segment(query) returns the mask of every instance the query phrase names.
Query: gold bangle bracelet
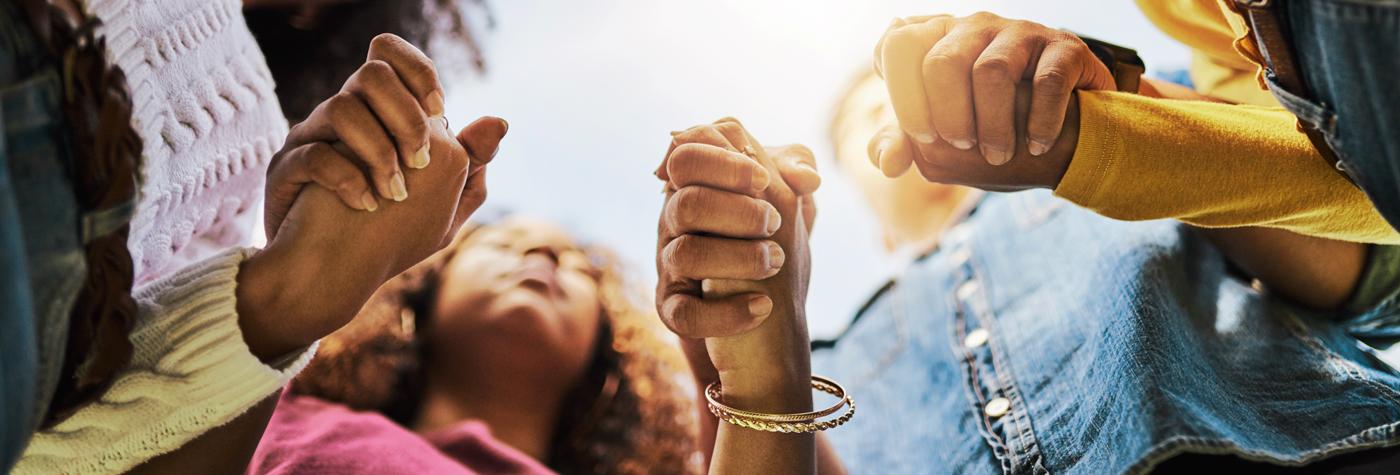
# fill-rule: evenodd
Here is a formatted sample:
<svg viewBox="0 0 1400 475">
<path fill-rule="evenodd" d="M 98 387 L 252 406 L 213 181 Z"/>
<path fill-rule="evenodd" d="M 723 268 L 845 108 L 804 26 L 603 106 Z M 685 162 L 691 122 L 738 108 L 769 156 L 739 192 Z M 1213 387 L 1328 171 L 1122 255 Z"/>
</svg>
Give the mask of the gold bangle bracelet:
<svg viewBox="0 0 1400 475">
<path fill-rule="evenodd" d="M 730 407 L 722 403 L 722 388 L 718 382 L 712 383 L 706 388 L 705 393 L 710 412 L 725 422 L 750 429 L 773 432 L 794 433 L 807 433 L 830 429 L 843 424 L 853 417 L 855 409 L 853 398 L 836 382 L 822 376 L 812 375 L 812 388 L 831 394 L 839 399 L 837 403 L 825 409 L 805 413 L 773 414 L 746 411 Z M 843 407 L 847 407 L 847 411 L 839 417 L 830 421 L 815 422 L 818 418 L 827 417 L 837 412 Z"/>
</svg>

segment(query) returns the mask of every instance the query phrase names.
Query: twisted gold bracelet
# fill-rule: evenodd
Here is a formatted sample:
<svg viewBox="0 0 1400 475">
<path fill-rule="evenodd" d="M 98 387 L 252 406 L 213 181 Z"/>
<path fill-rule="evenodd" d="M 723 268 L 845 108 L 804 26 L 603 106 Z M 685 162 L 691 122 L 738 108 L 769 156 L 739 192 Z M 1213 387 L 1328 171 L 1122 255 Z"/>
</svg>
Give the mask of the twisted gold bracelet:
<svg viewBox="0 0 1400 475">
<path fill-rule="evenodd" d="M 773 414 L 746 411 L 730 407 L 722 403 L 722 388 L 718 382 L 711 383 L 705 390 L 709 411 L 723 421 L 737 426 L 760 431 L 787 433 L 808 433 L 827 430 L 844 424 L 853 417 L 855 410 L 854 400 L 838 383 L 825 377 L 812 375 L 812 388 L 834 395 L 839 400 L 833 405 L 825 409 L 803 413 Z M 842 415 L 832 420 L 817 422 L 816 419 L 829 416 L 839 411 L 843 407 L 848 408 Z"/>
</svg>

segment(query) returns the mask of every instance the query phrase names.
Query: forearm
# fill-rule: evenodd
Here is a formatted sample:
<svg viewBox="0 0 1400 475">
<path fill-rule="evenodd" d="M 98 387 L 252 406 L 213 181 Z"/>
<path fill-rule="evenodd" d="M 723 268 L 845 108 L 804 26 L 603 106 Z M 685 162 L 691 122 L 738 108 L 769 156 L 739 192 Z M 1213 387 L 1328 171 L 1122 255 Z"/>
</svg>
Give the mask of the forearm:
<svg viewBox="0 0 1400 475">
<path fill-rule="evenodd" d="M 809 474 L 816 472 L 815 435 L 778 433 L 755 430 L 718 422 L 713 456 L 710 466 L 710 473 Z M 765 377 L 747 381 L 740 377 L 726 378 L 722 383 L 725 404 L 751 411 L 773 413 L 792 413 L 812 411 L 812 391 L 809 371 L 805 376 L 795 374 L 780 378 Z"/>
<path fill-rule="evenodd" d="M 231 422 L 207 432 L 174 451 L 149 460 L 127 473 L 142 475 L 165 474 L 186 474 L 190 473 L 238 475 L 243 474 L 276 407 L 280 392 L 274 393 Z"/>
<path fill-rule="evenodd" d="M 338 329 L 353 318 L 383 282 L 392 277 L 391 270 L 383 267 L 384 258 L 367 254 L 393 252 L 391 247 L 354 245 L 361 236 L 347 233 L 316 233 L 297 242 L 277 239 L 244 263 L 238 277 L 238 302 L 239 324 L 250 350 L 263 361 L 271 361 L 299 348 L 303 348 Z M 326 223 L 363 227 L 374 218 L 371 214 L 350 209 L 339 202 L 331 192 L 319 187 L 308 187 L 299 196 L 295 205 L 315 210 L 313 223 L 292 223 L 288 225 L 320 226 Z"/>
<path fill-rule="evenodd" d="M 1355 243 L 1312 237 L 1278 229 L 1255 227 L 1235 228 L 1201 228 L 1200 232 L 1214 243 L 1234 264 L 1266 286 L 1271 292 L 1310 308 L 1331 310 L 1341 307 L 1354 292 L 1364 268 L 1368 246 Z M 1180 85 L 1147 79 L 1141 93 L 1146 96 L 1184 100 L 1196 100 L 1223 103 L 1220 99 L 1204 95 Z"/>
<path fill-rule="evenodd" d="M 1307 138 L 1295 129 L 1296 119 L 1283 109 L 1149 98 L 1129 94 L 1080 91 L 1079 96 L 1079 138 L 1071 164 L 1056 189 L 1057 195 L 1115 219 L 1138 220 L 1172 218 L 1203 227 L 1264 226 L 1332 239 L 1378 243 L 1400 242 L 1400 237 L 1373 208 L 1365 196 L 1320 158 Z"/>
<path fill-rule="evenodd" d="M 1311 237 L 1277 229 L 1247 227 L 1243 228 L 1201 229 L 1202 233 L 1216 245 L 1227 258 L 1251 276 L 1259 280 L 1270 292 L 1307 307 L 1322 310 L 1337 310 L 1345 305 L 1354 292 L 1364 268 L 1369 245 Z"/>
</svg>

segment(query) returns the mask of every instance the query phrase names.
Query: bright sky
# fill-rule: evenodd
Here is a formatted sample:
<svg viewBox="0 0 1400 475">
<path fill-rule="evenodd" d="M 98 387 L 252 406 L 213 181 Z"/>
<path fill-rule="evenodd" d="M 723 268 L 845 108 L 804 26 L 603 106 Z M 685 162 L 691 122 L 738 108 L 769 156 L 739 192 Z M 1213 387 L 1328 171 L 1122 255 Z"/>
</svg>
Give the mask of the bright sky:
<svg viewBox="0 0 1400 475">
<path fill-rule="evenodd" d="M 981 10 L 1064 28 L 1137 49 L 1151 69 L 1180 69 L 1187 63 L 1187 51 L 1160 33 L 1127 1 L 1056 0 L 945 1 L 880 0 L 493 0 L 498 28 L 484 36 L 489 71 L 486 76 L 449 85 L 449 110 L 455 125 L 484 113 L 504 117 L 511 123 L 509 134 L 490 172 L 487 210 L 522 212 L 558 220 L 589 241 L 609 245 L 627 258 L 640 285 L 654 286 L 655 231 L 661 203 L 660 184 L 652 174 L 670 140 L 669 132 L 730 115 L 737 117 L 765 144 L 802 143 L 814 149 L 823 168 L 834 169 L 825 131 L 834 100 L 860 67 L 869 67 L 873 45 L 892 17 L 936 13 L 965 14 Z M 883 283 L 891 265 L 879 246 L 878 228 L 851 186 L 829 170 L 818 196 L 819 217 L 813 239 L 813 271 L 808 310 L 813 337 L 829 336 L 842 329 L 869 294 Z"/>
</svg>

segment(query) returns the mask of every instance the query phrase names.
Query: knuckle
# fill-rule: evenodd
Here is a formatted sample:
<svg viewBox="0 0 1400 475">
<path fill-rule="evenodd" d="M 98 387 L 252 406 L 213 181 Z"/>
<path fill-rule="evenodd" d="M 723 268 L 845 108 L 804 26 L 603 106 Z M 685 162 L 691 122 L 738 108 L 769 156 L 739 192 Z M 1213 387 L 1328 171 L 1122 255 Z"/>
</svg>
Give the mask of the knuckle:
<svg viewBox="0 0 1400 475">
<path fill-rule="evenodd" d="M 1033 87 L 1038 90 L 1054 93 L 1054 92 L 1064 90 L 1069 84 L 1068 76 L 1062 69 L 1053 67 L 1037 72 L 1033 80 Z"/>
<path fill-rule="evenodd" d="M 972 72 L 975 80 L 980 82 L 989 81 L 1008 83 L 1013 82 L 1011 75 L 1011 62 L 1009 58 L 1001 55 L 987 55 L 979 58 L 973 66 Z"/>
<path fill-rule="evenodd" d="M 995 21 L 1001 19 L 1001 17 L 988 11 L 978 11 L 968 16 L 967 19 L 980 23 Z"/>
<path fill-rule="evenodd" d="M 926 75 L 932 75 L 940 72 L 955 69 L 966 63 L 960 54 L 950 51 L 946 48 L 934 48 L 925 58 L 923 62 L 923 70 Z"/>
<path fill-rule="evenodd" d="M 381 47 L 379 48 L 395 46 L 400 44 L 407 43 L 404 39 L 392 33 L 382 33 L 375 36 L 371 41 L 371 47 Z"/>
<path fill-rule="evenodd" d="M 325 101 L 325 106 L 327 111 L 334 120 L 343 116 L 345 112 L 353 108 L 357 99 L 350 93 L 342 91 L 337 93 Z"/>
<path fill-rule="evenodd" d="M 691 187 L 685 187 L 678 190 L 672 198 L 674 205 L 674 214 L 673 218 L 680 229 L 687 230 L 693 227 L 701 221 L 705 206 L 701 200 L 699 188 Z"/>
</svg>

